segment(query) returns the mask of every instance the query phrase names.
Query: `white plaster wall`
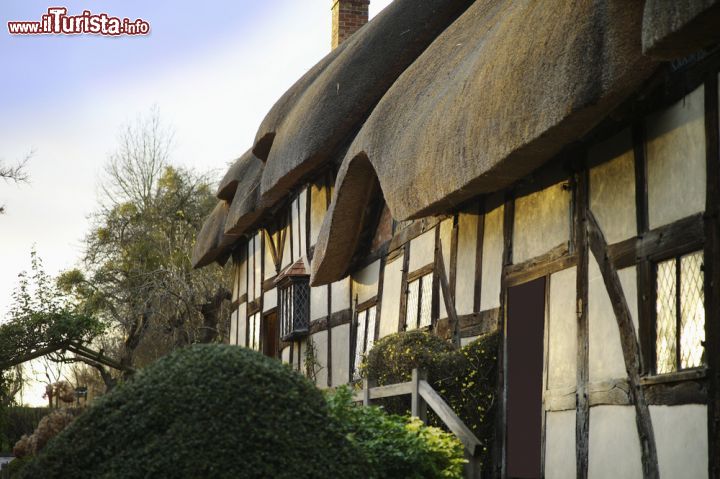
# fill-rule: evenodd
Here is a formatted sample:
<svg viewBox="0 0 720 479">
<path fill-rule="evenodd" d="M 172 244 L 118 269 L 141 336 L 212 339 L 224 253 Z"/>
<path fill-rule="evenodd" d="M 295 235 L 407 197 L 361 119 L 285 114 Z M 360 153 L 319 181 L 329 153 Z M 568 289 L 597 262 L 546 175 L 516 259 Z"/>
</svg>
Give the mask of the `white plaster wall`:
<svg viewBox="0 0 720 479">
<path fill-rule="evenodd" d="M 481 296 L 481 311 L 500 307 L 501 278 L 502 274 L 503 238 L 503 206 L 501 206 L 486 214 L 485 220 L 483 246 Z"/>
<path fill-rule="evenodd" d="M 237 310 L 237 316 L 238 320 L 237 325 L 237 344 L 245 347 L 246 341 L 246 321 L 247 317 L 246 313 L 247 309 L 247 303 L 243 302 L 239 306 Z"/>
<path fill-rule="evenodd" d="M 252 301 L 256 298 L 255 281 L 255 271 L 254 264 L 255 252 L 254 243 L 251 237 L 248 246 L 248 259 L 247 263 L 248 273 L 248 300 Z"/>
<path fill-rule="evenodd" d="M 597 145 L 590 149 L 589 156 L 591 161 L 606 160 L 607 162 L 591 169 L 589 176 L 590 181 L 589 194 L 590 207 L 604 233 L 607 243 L 612 244 L 637 235 L 635 199 L 635 191 L 634 154 L 631 133 L 628 129 L 620 133 L 606 141 Z"/>
<path fill-rule="evenodd" d="M 590 416 L 588 474 L 588 479 L 625 479 L 642 478 L 641 450 L 635 420 L 635 411 L 633 406 L 596 406 L 590 408 Z"/>
<path fill-rule="evenodd" d="M 336 386 L 346 384 L 349 378 L 349 342 L 350 324 L 345 324 L 332 329 L 331 339 L 332 341 L 332 386 Z"/>
<path fill-rule="evenodd" d="M 465 337 L 460 339 L 461 347 L 463 347 L 471 343 L 479 338 L 479 336 L 474 336 L 470 337 Z"/>
<path fill-rule="evenodd" d="M 664 111 L 646 119 L 647 142 L 646 154 L 647 160 L 649 227 L 654 228 L 705 210 L 705 161 L 704 106 L 704 86 L 700 87 Z"/>
<path fill-rule="evenodd" d="M 300 234 L 299 249 L 300 247 L 298 258 L 307 256 L 307 219 L 307 188 L 302 190 L 299 196 L 299 207 L 300 211 L 299 218 L 299 228 Z"/>
<path fill-rule="evenodd" d="M 311 197 L 310 226 L 310 235 L 311 245 L 315 244 L 318 238 L 322 223 L 327 210 L 326 206 L 327 204 L 326 194 L 325 189 L 312 184 L 310 193 Z"/>
<path fill-rule="evenodd" d="M 263 312 L 268 311 L 277 306 L 277 288 L 274 288 L 264 293 L 263 300 Z"/>
<path fill-rule="evenodd" d="M 410 251 L 409 272 L 412 272 L 434 261 L 435 235 L 435 230 L 433 228 L 410 241 Z"/>
<path fill-rule="evenodd" d="M 300 226 L 300 222 L 298 208 L 298 199 L 296 198 L 290 205 L 291 214 L 292 238 L 292 254 L 293 262 L 296 261 L 302 256 L 300 249 L 300 242 L 301 240 L 299 228 Z"/>
<path fill-rule="evenodd" d="M 331 284 L 331 292 L 332 296 L 331 301 L 331 312 L 338 312 L 350 308 L 350 293 L 351 281 L 349 276 L 337 282 Z"/>
<path fill-rule="evenodd" d="M 327 331 L 321 331 L 311 336 L 315 347 L 315 358 L 320 368 L 316 373 L 316 385 L 319 387 L 327 387 L 327 354 L 328 336 Z"/>
<path fill-rule="evenodd" d="M 237 345 L 237 331 L 238 315 L 236 310 L 231 316 L 230 322 L 229 343 L 231 345 Z"/>
<path fill-rule="evenodd" d="M 290 265 L 292 261 L 292 257 L 291 250 L 292 252 L 292 247 L 290 239 L 290 226 L 286 226 L 283 230 L 284 230 L 285 240 L 283 246 L 282 245 L 283 250 L 283 254 L 281 264 L 281 269 L 283 269 Z"/>
<path fill-rule="evenodd" d="M 707 406 L 694 404 L 678 406 L 649 406 L 655 436 L 658 458 L 658 462 L 661 478 L 672 478 L 699 479 L 708 477 L 707 412 Z"/>
<path fill-rule="evenodd" d="M 475 267 L 477 252 L 477 232 L 478 214 L 461 213 L 459 216 L 458 227 L 458 246 L 456 276 L 456 309 L 458 314 L 462 315 L 472 313 L 474 304 L 475 280 L 476 273 Z"/>
<path fill-rule="evenodd" d="M 293 367 L 304 375 L 305 375 L 305 356 L 307 349 L 307 343 L 305 340 L 301 340 L 296 343 L 296 348 L 297 354 L 294 360 L 294 364 L 296 365 Z"/>
<path fill-rule="evenodd" d="M 272 258 L 270 242 L 270 236 L 266 231 L 264 234 L 264 272 L 263 270 L 264 275 L 263 279 L 271 278 L 276 275 L 275 265 Z M 275 234 L 272 238 L 274 242 L 277 242 Z"/>
<path fill-rule="evenodd" d="M 593 382 L 626 377 L 626 372 L 619 331 L 612 305 L 595 258 L 591 254 L 589 264 L 588 318 L 589 326 L 589 381 Z M 636 338 L 638 331 L 638 315 L 636 281 L 636 270 L 634 266 L 619 271 L 618 273 L 635 328 Z"/>
<path fill-rule="evenodd" d="M 399 309 L 401 290 L 402 273 L 403 255 L 401 254 L 392 261 L 385 265 L 384 273 L 382 299 L 380 315 L 379 338 L 389 335 L 398 331 L 399 315 Z"/>
<path fill-rule="evenodd" d="M 314 320 L 326 317 L 328 312 L 327 295 L 328 290 L 327 286 L 321 286 L 319 287 L 311 287 L 310 294 L 310 316 L 311 320 Z"/>
<path fill-rule="evenodd" d="M 548 412 L 546 416 L 545 435 L 546 433 L 545 448 L 545 479 L 566 479 L 575 477 L 576 473 L 576 411 L 568 411 Z"/>
<path fill-rule="evenodd" d="M 563 189 L 563 183 L 558 183 L 535 193 L 517 199 L 515 203 L 515 211 L 513 239 L 513 263 L 519 263 L 543 254 L 562 243 L 569 241 L 570 223 L 570 191 Z"/>
<path fill-rule="evenodd" d="M 290 362 L 290 347 L 288 346 L 284 348 L 283 348 L 281 352 L 281 359 L 283 363 L 289 364 Z"/>
<path fill-rule="evenodd" d="M 548 337 L 549 335 L 548 355 L 547 389 L 571 387 L 576 385 L 577 347 L 576 290 L 576 275 L 577 271 L 575 267 L 553 274 L 550 279 Z"/>
<path fill-rule="evenodd" d="M 259 298 L 262 293 L 262 237 L 264 233 L 261 231 L 256 234 L 254 244 L 255 268 L 253 276 L 255 283 L 255 298 Z"/>
<path fill-rule="evenodd" d="M 238 277 L 239 275 L 238 282 L 238 296 L 242 296 L 242 295 L 247 293 L 247 262 L 243 256 L 243 260 L 239 264 L 237 269 Z"/>
<path fill-rule="evenodd" d="M 453 219 L 451 218 L 445 220 L 440 223 L 440 240 L 442 247 L 443 260 L 445 268 L 445 273 L 449 285 L 451 281 L 450 274 L 450 259 L 453 224 Z M 439 317 L 444 318 L 448 316 L 445 304 L 445 300 L 440 287 L 439 290 Z M 413 253 L 411 247 L 411 258 Z M 434 257 L 434 249 L 433 251 L 433 259 Z"/>
<path fill-rule="evenodd" d="M 378 284 L 380 268 L 380 260 L 376 260 L 376 261 L 352 275 L 353 285 L 353 297 L 357 299 L 358 303 L 362 303 L 375 297 L 378 291 Z"/>
</svg>

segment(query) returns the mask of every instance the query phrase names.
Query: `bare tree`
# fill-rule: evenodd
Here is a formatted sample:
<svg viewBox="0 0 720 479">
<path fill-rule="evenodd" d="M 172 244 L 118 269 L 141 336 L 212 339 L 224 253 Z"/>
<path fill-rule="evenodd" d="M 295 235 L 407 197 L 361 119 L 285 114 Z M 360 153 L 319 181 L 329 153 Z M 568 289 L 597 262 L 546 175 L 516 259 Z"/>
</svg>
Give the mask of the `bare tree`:
<svg viewBox="0 0 720 479">
<path fill-rule="evenodd" d="M 3 160 L 0 160 L 0 179 L 1 179 L 7 182 L 22 183 L 29 181 L 29 176 L 26 170 L 27 164 L 32 156 L 34 155 L 34 150 L 32 150 L 20 161 L 14 164 L 9 165 L 5 164 Z M 4 214 L 5 210 L 4 205 L 0 205 L 0 214 Z"/>
</svg>

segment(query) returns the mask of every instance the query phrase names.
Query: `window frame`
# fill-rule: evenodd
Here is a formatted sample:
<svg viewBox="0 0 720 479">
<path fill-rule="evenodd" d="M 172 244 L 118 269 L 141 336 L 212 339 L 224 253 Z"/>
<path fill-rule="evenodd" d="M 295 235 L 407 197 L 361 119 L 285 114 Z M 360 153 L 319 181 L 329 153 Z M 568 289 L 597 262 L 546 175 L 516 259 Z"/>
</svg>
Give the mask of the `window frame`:
<svg viewBox="0 0 720 479">
<path fill-rule="evenodd" d="M 360 318 L 364 317 L 363 326 L 363 349 L 362 354 L 366 355 L 377 340 L 378 327 L 379 323 L 378 310 L 378 296 L 375 297 L 357 306 L 353 315 L 351 335 L 351 347 L 350 362 L 351 380 L 359 380 L 359 358 L 357 349 L 358 345 L 358 330 L 361 323 Z M 369 338 L 368 318 L 371 310 L 374 310 L 374 316 L 372 324 L 372 339 L 370 342 L 370 349 L 368 348 Z"/>
<path fill-rule="evenodd" d="M 431 329 L 435 323 L 437 318 L 436 305 L 436 290 L 438 286 L 435 269 L 435 263 L 433 262 L 419 268 L 408 275 L 404 285 L 405 305 L 405 317 L 401 318 L 403 322 L 403 331 Z M 417 309 L 415 313 L 415 325 L 411 328 L 408 327 L 408 315 L 410 311 L 410 305 L 409 300 L 411 284 L 418 282 L 418 294 Z M 429 321 L 425 324 L 421 325 L 421 321 L 423 298 L 423 284 L 426 279 L 430 281 L 428 292 L 430 293 Z"/>
</svg>

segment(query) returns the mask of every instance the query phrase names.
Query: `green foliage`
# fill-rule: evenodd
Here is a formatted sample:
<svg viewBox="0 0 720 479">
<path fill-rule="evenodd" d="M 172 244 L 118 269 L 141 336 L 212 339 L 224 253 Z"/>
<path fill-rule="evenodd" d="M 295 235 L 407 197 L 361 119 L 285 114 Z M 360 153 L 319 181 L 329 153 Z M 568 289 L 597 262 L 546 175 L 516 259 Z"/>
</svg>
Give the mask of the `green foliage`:
<svg viewBox="0 0 720 479">
<path fill-rule="evenodd" d="M 327 404 L 322 395 L 310 382 L 281 363 L 244 348 L 218 345 L 199 345 L 180 350 L 159 360 L 99 400 L 62 433 L 48 443 L 41 453 L 23 469 L 21 477 L 45 479 L 75 477 L 114 478 L 152 477 L 193 478 L 201 477 L 288 478 L 338 477 L 348 479 L 365 477 L 362 457 L 329 417 Z"/>
<path fill-rule="evenodd" d="M 90 341 L 103 332 L 103 326 L 98 320 L 77 310 L 76 306 L 69 302 L 55 286 L 52 280 L 44 271 L 41 260 L 35 251 L 31 251 L 31 276 L 24 272 L 19 275 L 19 285 L 13 294 L 13 302 L 8 321 L 0 325 L 0 366 L 6 368 L 14 365 L 36 352 L 50 348 L 66 345 L 72 341 L 81 343 Z"/>
<path fill-rule="evenodd" d="M 364 361 L 361 370 L 363 375 L 372 378 L 380 385 L 410 381 L 412 368 L 426 369 L 431 384 L 482 443 L 481 464 L 488 465 L 495 432 L 497 361 L 498 334 L 485 335 L 460 349 L 454 349 L 448 342 L 424 331 L 415 330 L 386 336 L 377 342 Z M 409 402 L 393 398 L 380 403 L 389 411 L 400 414 L 407 412 Z M 429 412 L 429 423 L 443 427 L 441 420 Z"/>
<path fill-rule="evenodd" d="M 28 456 L 21 458 L 15 458 L 3 468 L 3 473 L 7 473 L 9 478 L 13 479 L 20 476 L 19 475 L 23 468 L 33 460 L 32 456 Z"/>
<path fill-rule="evenodd" d="M 350 390 L 346 387 L 342 387 L 327 395 L 330 415 L 337 420 L 346 436 L 361 452 L 368 464 L 364 477 L 373 479 L 410 478 L 424 479 L 461 478 L 464 464 L 463 447 L 459 440 L 452 435 L 434 427 L 426 427 L 420 420 L 385 413 L 381 408 L 356 406 L 352 403 Z"/>
</svg>

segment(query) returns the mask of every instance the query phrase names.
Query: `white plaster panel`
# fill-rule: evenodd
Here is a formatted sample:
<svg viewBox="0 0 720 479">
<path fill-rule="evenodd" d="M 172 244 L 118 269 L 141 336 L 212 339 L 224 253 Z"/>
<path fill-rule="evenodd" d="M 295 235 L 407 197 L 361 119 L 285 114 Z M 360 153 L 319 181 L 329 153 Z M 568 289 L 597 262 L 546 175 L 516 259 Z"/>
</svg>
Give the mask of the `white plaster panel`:
<svg viewBox="0 0 720 479">
<path fill-rule="evenodd" d="M 310 237 L 311 245 L 314 245 L 317 241 L 327 208 L 327 204 L 326 191 L 322 186 L 312 185 L 310 192 L 311 197 L 310 226 Z"/>
<path fill-rule="evenodd" d="M 327 286 L 320 286 L 318 287 L 311 287 L 310 294 L 310 316 L 311 320 L 316 320 L 327 316 L 328 312 L 327 296 L 328 290 Z"/>
<path fill-rule="evenodd" d="M 294 369 L 298 370 L 300 372 L 304 375 L 306 374 L 305 369 L 304 360 L 305 362 L 305 355 L 307 351 L 307 343 L 305 340 L 301 340 L 296 343 L 296 348 L 298 354 L 295 359 L 295 365 Z"/>
<path fill-rule="evenodd" d="M 247 270 L 246 272 L 247 264 L 243 258 L 239 263 L 235 263 L 234 267 L 233 294 L 233 302 L 237 301 L 239 298 L 241 296 L 247 292 Z"/>
<path fill-rule="evenodd" d="M 477 232 L 478 214 L 461 213 L 459 216 L 458 227 L 458 244 L 456 276 L 456 307 L 457 313 L 461 315 L 473 313 L 476 273 L 475 269 L 477 250 Z"/>
<path fill-rule="evenodd" d="M 547 479 L 563 479 L 575 477 L 576 473 L 576 411 L 570 411 L 548 412 L 546 416 L 545 435 L 546 433 L 545 448 L 545 473 L 544 477 Z"/>
<path fill-rule="evenodd" d="M 590 161 L 607 161 L 590 170 L 589 177 L 590 181 L 589 194 L 590 207 L 604 233 L 607 243 L 612 244 L 637 235 L 635 200 L 634 152 L 630 130 L 625 130 L 610 139 L 591 148 L 589 152 Z"/>
<path fill-rule="evenodd" d="M 410 251 L 409 272 L 412 272 L 434 261 L 435 235 L 435 230 L 432 229 L 411 240 L 410 245 Z"/>
<path fill-rule="evenodd" d="M 332 329 L 331 339 L 332 343 L 332 352 L 331 356 L 332 364 L 332 386 L 338 386 L 347 383 L 349 378 L 349 342 L 350 324 L 345 324 Z"/>
<path fill-rule="evenodd" d="M 678 406 L 649 406 L 656 443 L 660 478 L 704 479 L 708 477 L 707 406 L 694 404 Z"/>
<path fill-rule="evenodd" d="M 474 336 L 470 337 L 465 337 L 460 339 L 461 347 L 463 347 L 471 343 L 479 338 L 479 336 Z"/>
<path fill-rule="evenodd" d="M 553 274 L 550 279 L 549 305 L 548 344 L 548 358 L 547 389 L 570 387 L 576 385 L 577 345 L 576 292 L 576 275 L 577 271 L 575 267 Z"/>
<path fill-rule="evenodd" d="M 440 240 L 442 247 L 443 261 L 445 269 L 445 273 L 449 284 L 451 280 L 450 275 L 450 259 L 453 224 L 453 218 L 443 220 L 440 224 Z M 444 318 L 448 316 L 445 304 L 445 299 L 440 288 L 439 301 L 439 317 Z M 411 258 L 413 253 L 411 247 Z"/>
<path fill-rule="evenodd" d="M 588 310 L 589 334 L 589 381 L 593 382 L 626 377 L 626 373 L 617 320 L 600 271 L 594 256 L 590 255 L 589 268 Z M 618 274 L 632 318 L 635 328 L 636 338 L 638 333 L 637 314 L 636 272 L 634 267 L 619 270 Z"/>
<path fill-rule="evenodd" d="M 237 325 L 237 344 L 245 347 L 246 341 L 246 322 L 247 317 L 246 315 L 247 307 L 247 303 L 243 302 L 239 306 L 237 310 L 237 316 L 238 320 Z"/>
<path fill-rule="evenodd" d="M 306 257 L 307 249 L 307 189 L 303 189 L 299 196 L 299 227 L 300 237 L 299 246 L 300 248 L 298 258 L 302 257 Z"/>
<path fill-rule="evenodd" d="M 269 311 L 277 306 L 277 288 L 273 288 L 273 289 L 266 291 L 263 296 L 263 312 Z"/>
<path fill-rule="evenodd" d="M 705 164 L 704 101 L 704 87 L 700 86 L 694 91 L 662 112 L 648 117 L 646 121 L 647 143 L 646 153 L 647 159 L 648 202 L 649 224 L 651 229 L 703 211 L 705 206 Z"/>
<path fill-rule="evenodd" d="M 319 387 L 327 387 L 327 354 L 328 336 L 327 331 L 321 331 L 311 335 L 315 349 L 315 357 L 318 367 L 316 370 L 316 385 Z"/>
<path fill-rule="evenodd" d="M 254 246 L 255 266 L 255 270 L 253 276 L 255 284 L 255 298 L 259 298 L 262 293 L 262 246 L 263 242 L 262 240 L 263 234 L 261 230 L 255 235 Z"/>
<path fill-rule="evenodd" d="M 503 206 L 501 206 L 486 214 L 485 220 L 483 246 L 481 296 L 481 309 L 482 311 L 500 307 L 501 278 L 502 274 L 503 238 Z"/>
<path fill-rule="evenodd" d="M 237 345 L 237 331 L 238 315 L 236 310 L 231 316 L 230 322 L 229 343 L 231 345 Z"/>
<path fill-rule="evenodd" d="M 249 241 L 247 246 L 248 252 L 248 259 L 247 263 L 248 273 L 248 300 L 252 301 L 256 298 L 256 294 L 255 287 L 256 284 L 255 279 L 255 270 L 254 266 L 255 256 L 255 251 L 253 237 Z"/>
<path fill-rule="evenodd" d="M 286 346 L 288 347 L 283 348 L 281 352 L 281 359 L 283 363 L 289 364 L 290 362 L 290 346 Z"/>
<path fill-rule="evenodd" d="M 281 269 L 283 269 L 290 265 L 292 260 L 290 234 L 290 226 L 285 226 L 287 227 L 283 228 L 284 234 L 283 252 L 281 264 Z"/>
<path fill-rule="evenodd" d="M 513 238 L 513 263 L 519 263 L 547 252 L 560 244 L 569 240 L 570 222 L 570 192 L 562 188 L 564 183 L 558 183 L 542 190 L 517 199 L 515 203 L 515 212 Z"/>
<path fill-rule="evenodd" d="M 270 237 L 268 233 L 264 231 L 264 273 L 264 280 L 272 277 L 276 275 L 275 265 L 271 254 Z M 275 243 L 276 239 L 276 235 L 273 235 L 272 239 Z"/>
<path fill-rule="evenodd" d="M 332 297 L 331 304 L 331 312 L 335 313 L 336 312 L 345 310 L 350 308 L 350 278 L 349 276 L 341 280 L 331 284 L 331 293 Z"/>
<path fill-rule="evenodd" d="M 362 303 L 376 296 L 378 289 L 378 284 L 380 268 L 380 260 L 376 260 L 376 261 L 352 275 L 353 283 L 353 296 L 357 298 L 358 303 Z"/>
<path fill-rule="evenodd" d="M 625 479 L 642 478 L 641 450 L 635 420 L 635 411 L 633 406 L 595 406 L 590 409 L 590 416 L 588 474 L 589 479 L 614 479 L 621 478 Z"/>
<path fill-rule="evenodd" d="M 299 224 L 300 222 L 298 208 L 298 200 L 297 198 L 291 202 L 290 206 L 291 214 L 290 214 L 292 230 L 292 256 L 293 262 L 301 257 L 300 244 L 301 239 L 300 235 Z"/>
<path fill-rule="evenodd" d="M 379 338 L 389 335 L 398 331 L 399 317 L 399 310 L 401 290 L 403 256 L 402 254 L 385 265 L 384 273 L 382 299 L 380 315 Z"/>
</svg>

